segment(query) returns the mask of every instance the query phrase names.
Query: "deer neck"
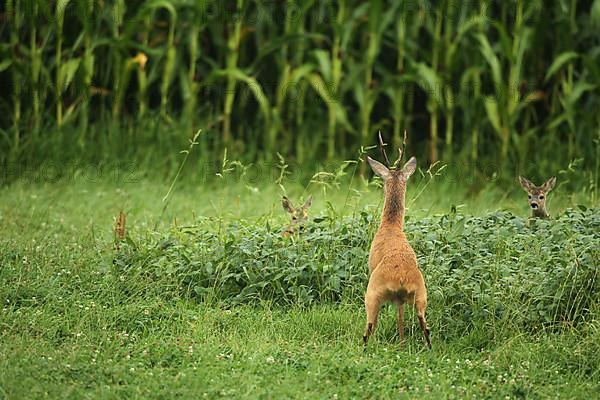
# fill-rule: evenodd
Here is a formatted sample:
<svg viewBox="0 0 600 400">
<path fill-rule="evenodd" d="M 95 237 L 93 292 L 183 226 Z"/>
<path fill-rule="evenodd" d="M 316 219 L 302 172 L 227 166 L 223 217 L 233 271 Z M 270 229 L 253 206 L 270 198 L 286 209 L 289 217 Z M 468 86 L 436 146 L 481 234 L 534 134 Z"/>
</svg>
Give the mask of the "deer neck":
<svg viewBox="0 0 600 400">
<path fill-rule="evenodd" d="M 386 184 L 385 191 L 384 205 L 381 218 L 382 226 L 394 226 L 403 229 L 405 206 L 405 188 L 401 186 L 401 184 L 397 182 L 391 182 Z"/>
<path fill-rule="evenodd" d="M 545 208 L 540 208 L 532 210 L 531 216 L 535 218 L 548 218 L 549 216 L 549 215 Z"/>
</svg>

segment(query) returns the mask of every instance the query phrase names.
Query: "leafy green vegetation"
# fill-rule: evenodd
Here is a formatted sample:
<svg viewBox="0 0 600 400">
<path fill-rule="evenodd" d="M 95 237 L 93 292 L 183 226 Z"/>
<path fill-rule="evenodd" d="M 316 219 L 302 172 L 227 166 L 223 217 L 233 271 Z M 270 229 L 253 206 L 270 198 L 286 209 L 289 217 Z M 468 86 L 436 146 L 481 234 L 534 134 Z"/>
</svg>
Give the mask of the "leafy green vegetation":
<svg viewBox="0 0 600 400">
<path fill-rule="evenodd" d="M 495 326 L 519 330 L 575 326 L 588 319 L 600 296 L 600 280 L 597 276 L 600 256 L 600 211 L 593 209 L 585 212 L 570 210 L 554 221 L 532 221 L 529 228 L 525 219 L 506 213 L 495 213 L 482 217 L 466 217 L 462 215 L 447 215 L 410 222 L 406 229 L 407 235 L 414 247 L 430 288 L 430 304 L 433 311 L 432 324 L 442 328 L 443 335 L 453 337 L 471 329 L 483 329 Z M 159 290 L 168 298 L 179 292 L 182 297 L 198 298 L 201 302 L 212 301 L 240 304 L 265 301 L 287 305 L 306 305 L 328 302 L 360 302 L 367 282 L 364 265 L 378 220 L 370 213 L 362 212 L 356 217 L 318 218 L 294 239 L 283 237 L 280 230 L 273 230 L 268 220 L 249 223 L 238 221 L 228 223 L 218 219 L 203 220 L 194 225 L 174 228 L 166 234 L 154 233 L 129 239 L 115 259 L 115 272 L 124 279 L 124 290 L 154 289 L 152 282 L 169 282 Z"/>
<path fill-rule="evenodd" d="M 600 327 L 598 316 L 598 261 L 600 213 L 597 208 L 587 209 L 555 189 L 550 207 L 555 219 L 527 225 L 527 203 L 519 188 L 508 196 L 493 189 L 467 202 L 477 215 L 462 214 L 458 193 L 438 192 L 437 185 L 428 186 L 420 197 L 417 183 L 409 190 L 406 229 L 418 255 L 431 293 L 427 319 L 432 329 L 433 351 L 426 350 L 414 314 L 408 311 L 405 343 L 397 343 L 394 308 L 383 309 L 379 328 L 367 352 L 363 352 L 361 336 L 365 321 L 362 299 L 366 282 L 366 257 L 369 240 L 376 227 L 381 200 L 380 188 L 369 187 L 316 190 L 310 221 L 298 237 L 283 238 L 279 233 L 287 224 L 277 185 L 248 188 L 246 184 L 195 187 L 183 182 L 173 194 L 166 213 L 160 201 L 170 186 L 143 179 L 125 183 L 77 180 L 49 184 L 18 182 L 0 192 L 0 392 L 3 398 L 129 398 L 304 397 L 373 398 L 406 396 L 520 398 L 586 397 L 598 391 Z M 115 251 L 111 225 L 121 206 L 128 212 L 127 237 Z M 288 185 L 293 200 L 300 196 L 298 188 Z"/>
<path fill-rule="evenodd" d="M 600 40 L 597 34 L 600 18 L 600 1 L 551 1 L 373 1 L 366 3 L 354 0 L 277 2 L 269 0 L 203 1 L 68 1 L 7 0 L 0 14 L 0 162 L 33 165 L 49 160 L 149 161 L 150 167 L 169 158 L 199 127 L 205 131 L 200 140 L 202 162 L 217 162 L 225 149 L 242 161 L 275 160 L 277 151 L 303 165 L 308 162 L 353 157 L 356 148 L 373 143 L 379 128 L 391 138 L 392 147 L 399 147 L 404 129 L 408 130 L 414 153 L 421 159 L 494 164 L 549 176 L 576 159 L 583 159 L 583 169 L 599 175 L 599 142 Z"/>
</svg>

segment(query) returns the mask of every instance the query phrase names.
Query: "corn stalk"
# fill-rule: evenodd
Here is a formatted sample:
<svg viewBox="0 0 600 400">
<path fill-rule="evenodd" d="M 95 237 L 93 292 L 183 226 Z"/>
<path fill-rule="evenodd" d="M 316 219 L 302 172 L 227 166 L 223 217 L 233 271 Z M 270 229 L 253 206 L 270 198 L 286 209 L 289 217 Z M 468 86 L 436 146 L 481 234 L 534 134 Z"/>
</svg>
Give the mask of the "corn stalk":
<svg viewBox="0 0 600 400">
<path fill-rule="evenodd" d="M 242 35 L 242 18 L 239 16 L 234 22 L 227 25 L 227 49 L 225 66 L 227 71 L 231 71 L 227 74 L 226 81 L 226 86 L 223 110 L 223 140 L 224 146 L 230 145 L 231 137 L 231 115 L 234 101 L 237 82 L 236 75 L 233 71 L 238 71 L 237 66 L 241 41 Z M 244 5 L 244 0 L 236 0 L 236 10 L 241 15 Z"/>
</svg>

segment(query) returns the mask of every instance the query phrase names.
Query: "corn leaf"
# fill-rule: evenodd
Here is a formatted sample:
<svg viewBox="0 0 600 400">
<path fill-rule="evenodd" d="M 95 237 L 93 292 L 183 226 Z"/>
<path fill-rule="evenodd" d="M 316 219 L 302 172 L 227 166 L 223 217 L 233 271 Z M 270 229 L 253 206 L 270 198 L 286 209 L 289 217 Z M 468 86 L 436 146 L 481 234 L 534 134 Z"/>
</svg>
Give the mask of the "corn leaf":
<svg viewBox="0 0 600 400">
<path fill-rule="evenodd" d="M 9 59 L 6 59 L 0 62 L 0 72 L 2 72 L 9 68 L 13 63 L 13 60 Z"/>
<path fill-rule="evenodd" d="M 546 82 L 559 70 L 566 64 L 579 57 L 578 53 L 574 51 L 568 51 L 562 53 L 554 59 L 546 74 L 544 81 Z"/>
<path fill-rule="evenodd" d="M 498 108 L 498 103 L 494 101 L 484 100 L 484 104 L 487 116 L 491 124 L 495 131 L 500 135 L 502 131 L 501 126 L 501 121 Z"/>
<path fill-rule="evenodd" d="M 59 89 L 61 93 L 65 91 L 70 84 L 75 74 L 79 67 L 82 58 L 74 58 L 69 60 L 60 66 L 59 75 L 59 79 L 61 86 Z"/>
<path fill-rule="evenodd" d="M 477 34 L 476 36 L 479 42 L 480 46 L 480 52 L 484 57 L 488 65 L 491 70 L 494 83 L 498 89 L 504 86 L 503 84 L 502 71 L 500 62 L 497 56 L 493 50 L 487 38 L 482 34 Z"/>
</svg>

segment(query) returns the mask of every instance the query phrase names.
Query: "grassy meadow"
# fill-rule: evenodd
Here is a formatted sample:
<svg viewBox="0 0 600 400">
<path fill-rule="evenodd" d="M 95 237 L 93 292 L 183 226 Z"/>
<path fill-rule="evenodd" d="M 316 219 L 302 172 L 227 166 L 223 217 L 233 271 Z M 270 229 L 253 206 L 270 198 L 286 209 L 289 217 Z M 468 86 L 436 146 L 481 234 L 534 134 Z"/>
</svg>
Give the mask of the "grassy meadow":
<svg viewBox="0 0 600 400">
<path fill-rule="evenodd" d="M 122 0 L 99 1 L 6 0 L 0 3 L 0 399 L 344 398 L 595 398 L 600 391 L 600 197 L 600 0 L 420 1 Z M 393 307 L 386 306 L 366 352 L 362 345 L 368 250 L 382 209 L 381 181 L 372 177 L 364 156 L 378 157 L 378 132 L 382 132 L 391 159 L 399 147 L 418 159 L 419 170 L 408 182 L 405 229 L 427 281 L 433 350 L 426 350 L 413 310 L 407 312 L 405 341 L 399 344 Z M 518 184 L 520 174 L 538 184 L 555 175 L 558 183 L 548 197 L 549 220 L 528 221 L 527 195 Z M 289 220 L 280 201 L 285 194 L 297 205 L 313 195 L 308 221 L 299 235 L 283 236 Z M 114 229 L 120 210 L 127 215 L 126 223 Z"/>
<path fill-rule="evenodd" d="M 576 198 L 559 188 L 550 196 L 550 212 L 558 219 L 527 228 L 526 194 L 517 186 L 504 193 L 494 185 L 474 197 L 452 190 L 442 177 L 416 179 L 409 188 L 406 229 L 424 271 L 430 294 L 428 320 L 432 329 L 433 351 L 426 350 L 414 314 L 408 311 L 405 343 L 397 343 L 394 308 L 384 308 L 377 333 L 366 352 L 361 345 L 365 318 L 361 299 L 367 283 L 366 260 L 370 238 L 377 226 L 382 201 L 379 187 L 362 182 L 330 188 L 282 182 L 293 201 L 312 193 L 315 199 L 306 229 L 296 238 L 283 238 L 279 232 L 289 222 L 280 204 L 281 188 L 274 182 L 228 182 L 230 175 L 199 184 L 184 179 L 174 188 L 166 212 L 162 200 L 170 185 L 162 181 L 139 176 L 123 182 L 77 178 L 50 183 L 18 181 L 0 191 L 1 250 L 0 393 L 2 398 L 345 398 L 419 397 L 446 398 L 584 398 L 598 391 L 600 327 L 598 318 L 600 213 L 587 198 Z M 127 237 L 116 251 L 113 230 L 114 218 L 122 208 L 127 212 Z"/>
</svg>

